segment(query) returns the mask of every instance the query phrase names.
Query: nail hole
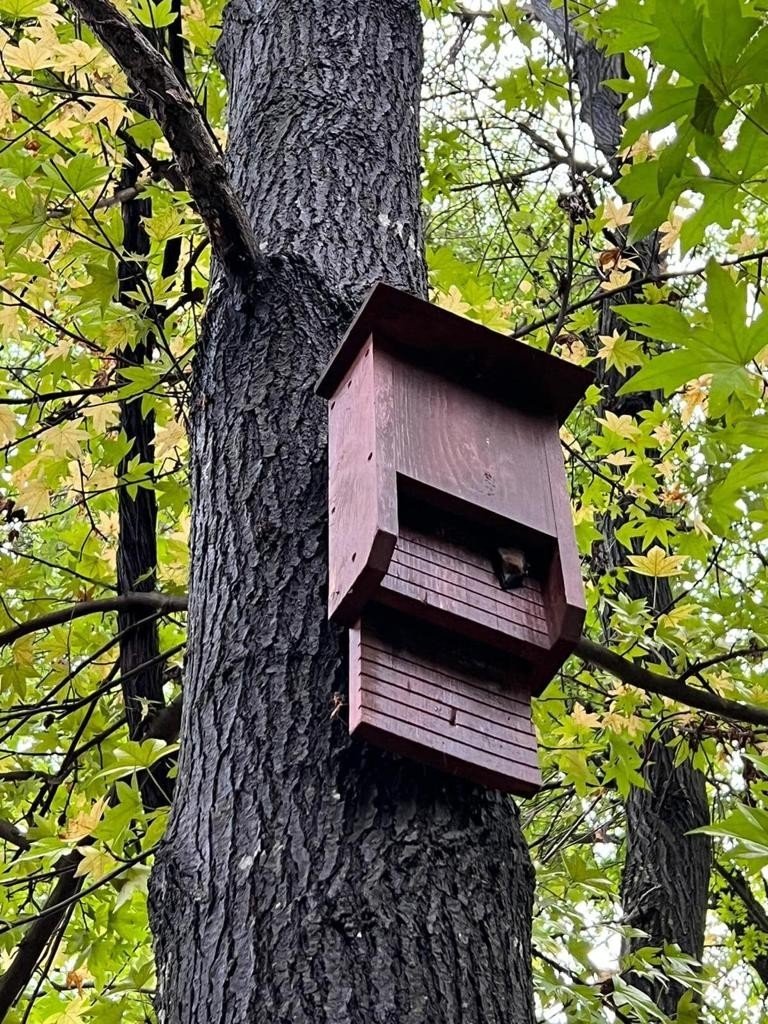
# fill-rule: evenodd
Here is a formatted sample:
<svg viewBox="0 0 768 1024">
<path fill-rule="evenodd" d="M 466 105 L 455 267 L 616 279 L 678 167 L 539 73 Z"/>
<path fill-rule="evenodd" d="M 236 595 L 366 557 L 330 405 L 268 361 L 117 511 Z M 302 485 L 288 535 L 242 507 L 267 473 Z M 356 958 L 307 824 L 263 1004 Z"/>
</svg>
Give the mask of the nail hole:
<svg viewBox="0 0 768 1024">
<path fill-rule="evenodd" d="M 331 514 L 334 514 L 336 510 L 336 508 L 334 505 L 331 509 Z"/>
<path fill-rule="evenodd" d="M 373 452 L 370 452 L 367 458 L 367 461 L 371 461 L 373 454 Z"/>
<path fill-rule="evenodd" d="M 354 562 L 356 558 L 356 553 L 353 553 L 351 557 L 351 561 Z"/>
<path fill-rule="evenodd" d="M 335 406 L 335 401 L 332 401 L 330 407 L 332 410 Z"/>
<path fill-rule="evenodd" d="M 349 388 L 351 386 L 352 380 L 350 379 L 347 383 L 347 388 Z"/>
</svg>

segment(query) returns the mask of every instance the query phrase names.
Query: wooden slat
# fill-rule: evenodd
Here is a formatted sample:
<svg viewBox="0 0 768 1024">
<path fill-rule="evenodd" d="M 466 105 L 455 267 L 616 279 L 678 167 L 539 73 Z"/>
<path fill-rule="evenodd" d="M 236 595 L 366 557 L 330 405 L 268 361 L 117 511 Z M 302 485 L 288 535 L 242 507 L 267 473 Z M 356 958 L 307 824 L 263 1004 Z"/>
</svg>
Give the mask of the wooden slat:
<svg viewBox="0 0 768 1024">
<path fill-rule="evenodd" d="M 462 599 L 468 597 L 460 588 L 447 584 L 433 587 L 431 578 L 425 577 L 415 582 L 404 580 L 389 571 L 381 583 L 382 598 L 394 605 L 412 613 L 428 616 L 426 611 L 431 610 L 433 619 L 447 628 L 459 628 L 466 633 L 473 622 L 480 629 L 498 637 L 500 644 L 510 637 L 545 649 L 549 648 L 549 636 L 542 631 L 510 620 Z"/>
<path fill-rule="evenodd" d="M 448 568 L 456 568 L 469 578 L 480 580 L 499 586 L 499 581 L 488 558 L 471 549 L 434 536 L 416 531 L 406 526 L 401 526 L 395 550 L 422 557 Z M 514 594 L 522 599 L 544 608 L 544 601 L 541 584 L 536 578 L 528 578 Z"/>
<path fill-rule="evenodd" d="M 446 737 L 433 734 L 400 720 L 372 712 L 361 724 L 357 734 L 393 752 L 418 759 L 491 788 L 520 795 L 533 795 L 541 786 L 540 771 L 532 766 L 507 762 L 479 751 L 471 751 L 471 757 L 467 758 L 468 750 L 454 743 Z"/>
<path fill-rule="evenodd" d="M 363 706 L 369 706 L 368 696 L 392 700 L 427 716 L 431 715 L 452 726 L 451 734 L 460 729 L 494 738 L 514 749 L 536 750 L 536 741 L 531 721 L 520 718 L 510 720 L 508 715 L 496 720 L 483 714 L 474 713 L 451 695 L 437 691 L 430 693 L 428 685 L 409 680 L 406 676 L 375 674 L 366 670 L 366 661 L 363 665 L 361 689 Z M 466 742 L 476 745 L 480 741 L 467 738 Z"/>
<path fill-rule="evenodd" d="M 508 685 L 503 681 L 501 655 L 495 655 L 485 671 L 483 664 L 455 666 L 450 656 L 431 649 L 428 655 L 394 641 L 402 628 L 379 616 L 375 630 L 362 622 L 350 633 L 350 732 L 393 751 L 425 761 L 489 786 L 520 794 L 534 793 L 540 785 L 535 736 L 531 719 L 530 700 L 521 684 L 511 677 Z"/>
<path fill-rule="evenodd" d="M 449 585 L 461 593 L 467 594 L 465 602 L 480 608 L 486 608 L 501 617 L 517 623 L 539 629 L 541 633 L 548 633 L 547 619 L 541 607 L 518 599 L 515 591 L 504 591 L 496 579 L 495 584 L 469 579 L 454 567 L 447 569 L 419 557 L 400 552 L 396 548 L 388 570 L 393 576 L 416 583 L 426 576 L 440 584 Z"/>
<path fill-rule="evenodd" d="M 393 652 L 390 648 L 376 647 L 376 638 L 372 637 L 361 651 L 361 664 L 375 664 L 384 669 L 401 672 L 411 678 L 420 679 L 454 695 L 465 694 L 472 699 L 497 711 L 525 716 L 530 714 L 530 697 L 525 690 L 511 687 L 502 689 L 486 682 L 480 677 L 474 678 L 456 669 L 442 671 L 435 665 L 424 662 L 407 651 Z"/>
</svg>

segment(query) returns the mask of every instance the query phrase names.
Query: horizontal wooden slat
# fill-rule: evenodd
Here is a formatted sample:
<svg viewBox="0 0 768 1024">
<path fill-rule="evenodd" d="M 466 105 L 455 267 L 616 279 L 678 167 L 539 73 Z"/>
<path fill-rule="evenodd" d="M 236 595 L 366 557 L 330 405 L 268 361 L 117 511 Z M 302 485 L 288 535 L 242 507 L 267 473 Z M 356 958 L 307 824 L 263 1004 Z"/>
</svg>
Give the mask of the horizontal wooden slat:
<svg viewBox="0 0 768 1024">
<path fill-rule="evenodd" d="M 350 657 L 350 731 L 387 749 L 428 762 L 480 783 L 509 792 L 529 795 L 540 786 L 536 741 L 531 718 L 530 698 L 524 686 L 511 677 L 507 686 L 502 655 L 490 653 L 488 663 L 478 648 L 477 663 L 456 665 L 448 648 L 421 650 L 401 646 L 400 633 L 408 634 L 407 620 L 397 620 L 398 624 L 378 617 L 376 629 L 366 628 L 364 620 L 351 634 Z M 414 622 L 414 643 L 419 643 L 419 625 Z"/>
<path fill-rule="evenodd" d="M 549 622 L 544 605 L 519 598 L 520 590 L 504 591 L 495 577 L 484 580 L 464 575 L 456 565 L 450 569 L 430 561 L 426 558 L 395 549 L 388 571 L 392 571 L 392 566 L 400 566 L 412 574 L 421 574 L 431 576 L 444 580 L 449 579 L 468 594 L 475 595 L 484 600 L 496 602 L 502 610 L 507 610 L 523 622 L 538 623 L 543 631 L 549 631 Z"/>
<path fill-rule="evenodd" d="M 490 560 L 468 548 L 401 527 L 395 551 L 424 558 L 443 567 L 460 571 L 469 578 L 483 581 L 501 587 Z M 524 580 L 523 585 L 512 593 L 521 600 L 527 601 L 538 607 L 544 608 L 544 600 L 540 580 L 529 577 Z"/>
<path fill-rule="evenodd" d="M 395 685 L 410 687 L 427 698 L 436 699 L 440 695 L 457 707 L 482 719 L 507 722 L 509 728 L 515 728 L 521 731 L 531 731 L 530 723 L 531 717 L 530 705 L 503 698 L 494 701 L 491 695 L 446 676 L 438 677 L 436 673 L 429 673 L 422 669 L 416 668 L 404 661 L 394 666 L 383 664 L 371 656 L 373 652 L 365 651 L 360 662 L 360 671 L 374 677 L 388 681 Z"/>
<path fill-rule="evenodd" d="M 465 707 L 459 707 L 455 698 L 448 694 L 427 695 L 416 685 L 408 685 L 407 677 L 401 676 L 399 680 L 381 675 L 375 675 L 365 671 L 364 661 L 361 682 L 363 706 L 371 706 L 368 697 L 379 697 L 396 702 L 419 713 L 418 721 L 422 721 L 422 716 L 433 716 L 449 726 L 451 734 L 463 730 L 477 734 L 480 738 L 471 741 L 473 746 L 484 737 L 490 737 L 516 749 L 536 750 L 536 742 L 530 720 L 514 719 L 510 722 L 508 715 L 501 721 L 475 714 Z"/>
<path fill-rule="evenodd" d="M 364 719 L 371 712 L 404 722 L 432 736 L 443 738 L 454 744 L 457 752 L 467 759 L 472 759 L 477 754 L 494 757 L 507 764 L 508 771 L 514 771 L 517 764 L 532 767 L 537 764 L 537 756 L 535 751 L 502 741 L 492 736 L 480 734 L 457 724 L 452 726 L 444 720 L 377 693 L 363 690 L 361 706 Z"/>
<path fill-rule="evenodd" d="M 541 787 L 541 777 L 539 769 L 530 765 L 510 762 L 458 744 L 443 736 L 434 734 L 397 719 L 375 712 L 365 711 L 359 730 L 359 735 L 391 751 L 421 760 L 484 785 L 504 791 L 524 795 L 535 793 Z"/>
<path fill-rule="evenodd" d="M 417 656 L 411 651 L 401 650 L 395 651 L 378 637 L 372 636 L 361 646 L 361 654 L 366 660 L 399 670 L 409 675 L 435 684 L 453 693 L 469 693 L 474 698 L 502 711 L 509 709 L 524 715 L 530 713 L 530 697 L 528 691 L 511 680 L 508 686 L 497 685 L 481 676 L 473 676 L 458 668 L 441 666 Z"/>
<path fill-rule="evenodd" d="M 390 564 L 390 569 L 381 584 L 381 595 L 391 603 L 404 608 L 410 601 L 409 611 L 417 613 L 420 606 L 434 609 L 433 615 L 441 613 L 446 627 L 454 625 L 450 619 L 476 624 L 483 629 L 505 637 L 512 637 L 540 648 L 549 649 L 549 638 L 547 633 L 513 621 L 464 600 L 468 595 L 456 587 L 449 584 L 442 585 L 425 576 L 417 582 L 402 579 L 393 573 L 393 568 Z M 394 566 L 394 573 L 399 570 Z"/>
<path fill-rule="evenodd" d="M 493 585 L 469 579 L 457 571 L 445 569 L 418 557 L 399 552 L 396 548 L 388 569 L 390 575 L 437 591 L 444 594 L 453 593 L 464 595 L 464 601 L 471 606 L 485 610 L 501 618 L 536 630 L 548 635 L 548 623 L 542 609 L 530 603 L 518 600 L 515 595 L 517 591 L 504 591 L 496 580 Z"/>
</svg>

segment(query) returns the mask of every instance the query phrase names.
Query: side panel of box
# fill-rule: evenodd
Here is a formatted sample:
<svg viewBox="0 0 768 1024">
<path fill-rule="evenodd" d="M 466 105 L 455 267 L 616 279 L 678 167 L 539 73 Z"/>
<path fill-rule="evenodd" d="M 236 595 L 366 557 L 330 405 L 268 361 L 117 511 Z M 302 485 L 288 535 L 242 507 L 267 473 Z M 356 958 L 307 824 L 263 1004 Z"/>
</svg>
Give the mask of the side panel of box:
<svg viewBox="0 0 768 1024">
<path fill-rule="evenodd" d="M 329 404 L 329 616 L 344 624 L 353 624 L 387 570 L 397 535 L 397 496 L 392 451 L 392 399 L 391 368 L 385 356 L 379 358 L 370 339 L 361 351 Z"/>
<path fill-rule="evenodd" d="M 479 664 L 471 672 L 456 666 L 450 658 L 402 647 L 366 625 L 365 619 L 350 632 L 350 732 L 375 744 L 493 788 L 522 795 L 534 793 L 541 785 L 529 693 L 512 682 L 501 683 L 494 672 L 485 673 Z"/>
</svg>

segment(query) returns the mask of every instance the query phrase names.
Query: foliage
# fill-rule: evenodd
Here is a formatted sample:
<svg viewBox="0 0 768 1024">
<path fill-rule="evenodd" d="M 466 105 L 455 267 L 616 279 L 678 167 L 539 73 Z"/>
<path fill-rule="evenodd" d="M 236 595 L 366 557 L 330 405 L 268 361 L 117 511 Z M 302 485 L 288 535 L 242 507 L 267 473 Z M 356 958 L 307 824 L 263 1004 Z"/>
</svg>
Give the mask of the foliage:
<svg viewBox="0 0 768 1024">
<path fill-rule="evenodd" d="M 768 213 L 764 168 L 768 154 L 768 22 L 761 4 L 727 0 L 628 0 L 560 9 L 577 32 L 622 56 L 627 75 L 611 82 L 627 113 L 619 176 L 578 118 L 573 55 L 512 0 L 470 10 L 456 0 L 424 0 L 427 60 L 424 91 L 424 184 L 433 298 L 447 307 L 596 370 L 596 383 L 562 435 L 588 589 L 588 634 L 621 654 L 747 704 L 768 708 L 764 671 L 768 632 L 764 595 L 768 578 L 768 430 L 765 411 L 768 334 L 762 274 Z M 158 503 L 158 590 L 183 594 L 187 581 L 186 417 L 191 364 L 211 261 L 200 219 L 175 173 L 171 149 L 117 67 L 66 5 L 33 0 L 1 0 L 0 177 L 0 383 L 2 631 L 76 603 L 114 596 L 121 524 L 117 492 L 153 491 Z M 681 981 L 686 990 L 677 1020 L 695 1020 L 697 992 L 703 994 L 702 1018 L 737 1023 L 756 1019 L 764 992 L 743 974 L 768 941 L 721 879 L 715 886 L 703 971 L 672 947 L 621 953 L 633 929 L 622 920 L 619 883 L 627 842 L 622 802 L 643 780 L 645 742 L 670 725 L 677 762 L 689 759 L 707 778 L 722 866 L 742 870 L 757 901 L 759 870 L 767 865 L 765 731 L 706 715 L 620 681 L 574 657 L 535 707 L 547 788 L 521 810 L 538 873 L 538 909 L 534 924 L 536 984 L 543 1020 L 666 1020 L 623 972 Z M 38 1024 L 150 1020 L 154 978 L 146 912 L 146 879 L 167 810 L 146 810 L 141 781 L 175 749 L 164 739 L 130 740 L 119 686 L 117 617 L 109 613 L 82 617 L 23 636 L 5 648 L 0 666 L 0 820 L 5 853 L 0 931 L 0 971 L 8 968 L 65 859 L 79 851 L 76 873 L 84 884 L 10 1019 Z M 221 3 L 133 0 L 123 5 L 169 55 L 184 39 L 184 77 L 219 138 L 225 138 L 225 94 L 212 55 L 221 19 Z M 168 702 L 178 695 L 182 617 L 157 613 Z M 134 455 L 120 410 L 131 399 L 156 423 L 153 465 Z M 148 252 L 126 251 L 124 209 L 141 202 Z M 641 241 L 659 240 L 666 268 L 647 274 Z M 672 582 L 673 600 L 654 612 L 659 581 Z M 647 580 L 646 598 L 627 596 L 631 576 Z M 130 358 L 151 339 L 151 359 Z M 607 400 L 618 378 L 623 405 Z M 647 404 L 631 404 L 639 391 L 654 393 Z"/>
</svg>

